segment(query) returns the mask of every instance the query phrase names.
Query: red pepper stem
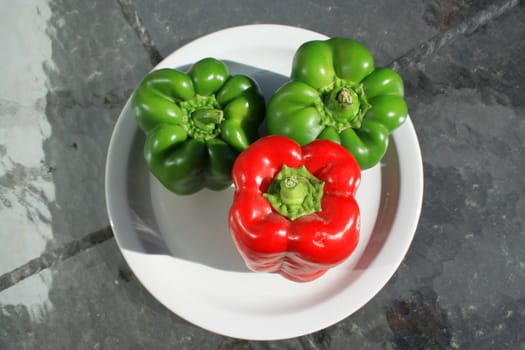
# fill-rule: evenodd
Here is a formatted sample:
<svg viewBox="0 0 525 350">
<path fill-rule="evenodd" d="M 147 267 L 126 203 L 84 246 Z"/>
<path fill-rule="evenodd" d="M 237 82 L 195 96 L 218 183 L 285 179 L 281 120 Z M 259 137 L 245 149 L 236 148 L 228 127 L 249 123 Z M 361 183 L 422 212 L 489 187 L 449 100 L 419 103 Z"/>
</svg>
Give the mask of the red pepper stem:
<svg viewBox="0 0 525 350">
<path fill-rule="evenodd" d="M 270 203 L 275 211 L 292 220 L 302 216 L 314 213 L 321 210 L 321 202 L 324 192 L 324 183 L 313 175 L 303 166 L 297 168 L 293 168 L 283 165 L 282 169 L 276 176 L 266 192 L 263 195 Z"/>
<path fill-rule="evenodd" d="M 291 205 L 300 205 L 303 201 L 306 196 L 308 191 L 307 186 L 304 181 L 304 179 L 299 179 L 297 176 L 293 175 L 292 176 L 286 177 L 280 182 L 280 189 L 279 194 L 281 199 L 284 204 Z"/>
</svg>

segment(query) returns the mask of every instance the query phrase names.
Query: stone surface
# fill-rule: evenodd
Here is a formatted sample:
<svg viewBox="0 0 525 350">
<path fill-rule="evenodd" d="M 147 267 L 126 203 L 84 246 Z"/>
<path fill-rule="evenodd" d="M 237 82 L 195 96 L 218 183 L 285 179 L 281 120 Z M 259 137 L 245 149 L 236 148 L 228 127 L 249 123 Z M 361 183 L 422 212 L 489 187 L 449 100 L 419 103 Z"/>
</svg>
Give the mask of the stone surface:
<svg viewBox="0 0 525 350">
<path fill-rule="evenodd" d="M 0 6 L 11 9 L 2 13 L 1 28 L 4 33 L 15 33 L 2 38 L 2 75 L 6 78 L 0 85 L 0 218 L 4 227 L 0 232 L 0 274 L 11 270 L 42 253 L 47 248 L 52 248 L 106 226 L 108 222 L 105 206 L 104 189 L 105 156 L 114 124 L 123 106 L 134 87 L 151 66 L 133 29 L 129 27 L 118 4 L 101 1 L 88 4 L 54 1 L 30 1 L 9 5 L 4 0 Z"/>
<path fill-rule="evenodd" d="M 0 294 L 0 349 L 174 349 L 214 349 L 220 341 L 221 337 L 202 330 L 180 319 L 157 302 L 140 284 L 126 265 L 114 240 L 111 240 L 79 254 L 60 265 L 47 271 L 51 278 L 38 274 L 16 285 Z M 42 306 L 28 305 L 31 295 L 32 279 L 43 279 L 47 289 L 46 294 L 41 296 Z M 27 295 L 20 303 L 7 303 L 10 294 Z"/>
<path fill-rule="evenodd" d="M 150 67 L 148 58 L 134 31 L 127 23 L 118 4 L 101 0 L 87 3 L 53 0 L 48 4 L 51 12 L 46 31 L 52 44 L 52 56 L 44 65 L 48 86 L 45 114 L 51 129 L 51 135 L 43 144 L 47 164 L 52 167 L 50 173 L 56 186 L 54 201 L 50 207 L 54 237 L 48 244 L 51 248 L 106 226 L 108 222 L 104 194 L 104 177 L 106 153 L 113 127 L 123 106 L 136 85 Z"/>
<path fill-rule="evenodd" d="M 525 349 L 525 218 L 524 142 L 525 138 L 525 68 L 525 9 L 522 2 L 492 21 L 489 14 L 517 1 L 485 0 L 364 1 L 360 2 L 230 1 L 218 3 L 127 0 L 86 2 L 57 0 L 12 2 L 0 0 L 0 72 L 4 78 L 0 86 L 0 349 L 349 349 Z M 187 42 L 218 29 L 250 23 L 278 23 L 303 27 L 330 35 L 354 36 L 370 46 L 381 66 L 405 56 L 404 64 L 398 67 L 406 83 L 407 100 L 421 146 L 425 173 L 425 194 L 421 219 L 415 239 L 402 265 L 383 290 L 358 312 L 328 329 L 306 336 L 282 341 L 260 342 L 238 340 L 207 332 L 170 313 L 143 288 L 126 265 L 113 239 L 91 240 L 84 237 L 108 226 L 104 197 L 105 156 L 114 123 L 132 90 L 144 75 L 159 59 Z M 445 44 L 418 56 L 417 50 L 429 40 Z M 12 270 L 25 266 L 30 277 L 18 282 Z M 460 27 L 474 18 L 489 24 Z"/>
<path fill-rule="evenodd" d="M 388 1 L 369 1 L 349 2 L 331 1 L 323 4 L 313 1 L 299 2 L 290 0 L 269 2 L 234 0 L 222 2 L 211 2 L 203 0 L 174 5 L 171 1 L 163 0 L 154 3 L 140 0 L 137 3 L 138 13 L 142 18 L 161 54 L 165 56 L 182 45 L 207 33 L 233 26 L 266 23 L 286 24 L 316 31 L 329 36 L 350 36 L 362 41 L 373 51 L 378 64 L 384 65 L 426 39 L 439 32 L 442 23 L 441 14 L 444 10 L 432 1 L 414 3 L 402 0 Z"/>
<path fill-rule="evenodd" d="M 51 127 L 45 116 L 46 100 L 46 75 L 42 65 L 52 55 L 51 42 L 45 34 L 46 23 L 51 14 L 48 5 L 33 3 L 19 3 L 12 6 L 12 11 L 18 13 L 18 18 L 9 11 L 3 11 L 1 15 L 0 30 L 4 33 L 17 33 L 13 35 L 3 35 L 0 42 L 1 60 L 0 73 L 4 78 L 0 84 L 0 219 L 3 229 L 0 229 L 0 273 L 4 273 L 24 263 L 29 259 L 40 254 L 46 248 L 46 242 L 52 238 L 51 213 L 48 205 L 54 198 L 55 187 L 52 180 L 51 169 L 46 163 L 43 142 L 51 133 Z M 7 3 L 3 2 L 1 7 L 8 8 Z M 18 254 L 7 254 L 16 250 Z"/>
</svg>

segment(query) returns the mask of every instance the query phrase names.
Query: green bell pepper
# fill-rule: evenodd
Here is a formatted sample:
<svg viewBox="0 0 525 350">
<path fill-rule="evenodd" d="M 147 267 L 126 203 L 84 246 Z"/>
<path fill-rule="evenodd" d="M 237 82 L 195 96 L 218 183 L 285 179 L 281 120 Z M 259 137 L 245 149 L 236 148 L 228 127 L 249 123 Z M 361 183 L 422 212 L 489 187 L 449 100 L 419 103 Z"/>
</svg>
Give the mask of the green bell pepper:
<svg viewBox="0 0 525 350">
<path fill-rule="evenodd" d="M 294 56 L 290 80 L 278 89 L 269 101 L 266 119 L 268 133 L 289 136 L 303 146 L 316 139 L 328 139 L 343 145 L 356 159 L 362 169 L 370 168 L 379 162 L 387 151 L 389 134 L 406 120 L 408 113 L 404 95 L 403 81 L 396 72 L 388 68 L 376 68 L 371 54 L 365 46 L 354 40 L 346 38 L 332 38 L 324 41 L 320 40 L 306 42 L 299 47 Z"/>
<path fill-rule="evenodd" d="M 230 75 L 227 65 L 222 61 L 212 58 L 205 58 L 195 63 L 187 72 L 166 68 L 153 71 L 144 78 L 132 97 L 132 106 L 137 123 L 146 134 L 144 154 L 148 167 L 153 174 L 166 188 L 175 193 L 183 195 L 195 193 L 205 187 L 214 190 L 222 190 L 231 185 L 231 170 L 236 156 L 259 137 L 258 129 L 265 115 L 265 100 L 259 87 L 255 81 L 244 75 Z"/>
</svg>

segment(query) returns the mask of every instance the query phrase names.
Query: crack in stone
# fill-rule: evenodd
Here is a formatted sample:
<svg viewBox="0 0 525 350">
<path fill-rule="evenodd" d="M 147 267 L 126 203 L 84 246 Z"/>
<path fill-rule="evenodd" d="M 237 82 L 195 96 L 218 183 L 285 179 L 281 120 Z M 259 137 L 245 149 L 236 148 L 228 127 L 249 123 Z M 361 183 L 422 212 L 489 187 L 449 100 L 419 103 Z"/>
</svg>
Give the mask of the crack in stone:
<svg viewBox="0 0 525 350">
<path fill-rule="evenodd" d="M 151 64 L 154 66 L 158 64 L 163 58 L 156 46 L 145 25 L 144 24 L 135 7 L 133 0 L 117 0 L 120 7 L 123 15 L 125 19 L 133 29 L 136 33 L 145 50 L 146 50 L 149 56 Z"/>
<path fill-rule="evenodd" d="M 15 269 L 0 276 L 0 292 L 8 288 L 29 277 L 57 264 L 58 263 L 76 255 L 94 246 L 104 242 L 113 237 L 113 233 L 109 225 L 106 227 L 90 233 L 79 239 L 68 243 L 62 246 L 44 253 L 38 257 L 31 260 L 25 264 Z"/>
<path fill-rule="evenodd" d="M 499 4 L 495 4 L 490 6 L 486 9 L 479 12 L 475 15 L 448 30 L 438 34 L 391 62 L 388 66 L 398 71 L 423 60 L 436 52 L 443 47 L 448 45 L 454 41 L 459 36 L 472 33 L 481 27 L 505 13 L 511 9 L 519 5 L 520 0 L 509 0 Z"/>
</svg>

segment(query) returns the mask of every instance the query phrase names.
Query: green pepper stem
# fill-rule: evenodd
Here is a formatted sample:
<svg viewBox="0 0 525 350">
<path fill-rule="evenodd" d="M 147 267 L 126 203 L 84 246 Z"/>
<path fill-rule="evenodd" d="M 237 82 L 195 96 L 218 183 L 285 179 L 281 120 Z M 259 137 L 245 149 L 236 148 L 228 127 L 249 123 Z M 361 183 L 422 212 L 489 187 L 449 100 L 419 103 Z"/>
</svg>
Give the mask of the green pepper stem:
<svg viewBox="0 0 525 350">
<path fill-rule="evenodd" d="M 353 100 L 352 95 L 348 88 L 342 88 L 336 95 L 336 99 L 339 104 L 342 108 L 346 108 L 350 107 L 353 103 Z"/>
<path fill-rule="evenodd" d="M 360 106 L 359 100 L 357 94 L 350 88 L 344 87 L 340 89 L 335 89 L 327 96 L 326 105 L 328 109 L 336 120 L 346 121 L 350 121 L 354 119 L 359 112 Z"/>
<path fill-rule="evenodd" d="M 349 128 L 360 128 L 364 118 L 371 106 L 369 104 L 362 85 L 349 82 L 336 78 L 333 85 L 321 91 L 321 98 L 319 102 L 316 106 L 322 117 L 321 124 L 334 127 L 339 132 Z"/>
<path fill-rule="evenodd" d="M 212 131 L 216 126 L 222 122 L 223 115 L 223 111 L 218 109 L 199 109 L 191 112 L 191 118 L 193 122 L 196 127 L 202 130 L 208 131 Z"/>
</svg>

